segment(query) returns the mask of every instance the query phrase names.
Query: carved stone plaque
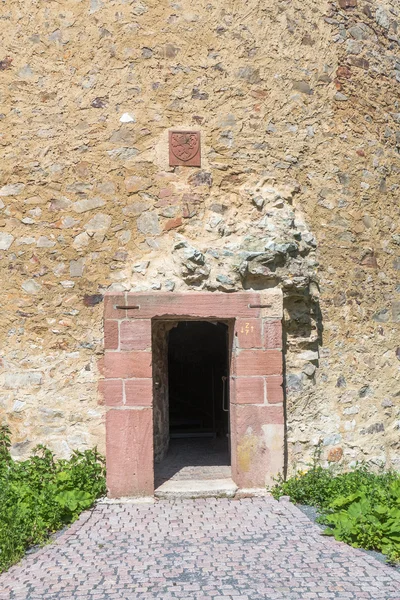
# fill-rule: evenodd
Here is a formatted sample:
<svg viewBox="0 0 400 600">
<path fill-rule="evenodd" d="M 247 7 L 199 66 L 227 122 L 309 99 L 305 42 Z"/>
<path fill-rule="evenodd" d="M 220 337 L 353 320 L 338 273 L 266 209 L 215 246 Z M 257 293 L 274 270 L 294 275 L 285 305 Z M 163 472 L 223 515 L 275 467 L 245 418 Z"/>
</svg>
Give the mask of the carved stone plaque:
<svg viewBox="0 0 400 600">
<path fill-rule="evenodd" d="M 169 131 L 169 166 L 190 166 L 201 167 L 200 132 L 192 131 Z"/>
</svg>

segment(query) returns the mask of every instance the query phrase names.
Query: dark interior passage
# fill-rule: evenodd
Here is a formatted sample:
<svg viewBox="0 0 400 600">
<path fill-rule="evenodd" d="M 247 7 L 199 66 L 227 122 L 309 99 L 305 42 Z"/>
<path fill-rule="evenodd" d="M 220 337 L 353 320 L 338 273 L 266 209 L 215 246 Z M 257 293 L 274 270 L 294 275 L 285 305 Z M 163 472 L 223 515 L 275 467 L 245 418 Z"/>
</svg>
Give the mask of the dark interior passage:
<svg viewBox="0 0 400 600">
<path fill-rule="evenodd" d="M 169 332 L 168 353 L 168 381 L 170 438 L 210 437 L 228 440 L 229 426 L 228 351 L 228 328 L 226 324 L 218 322 L 194 321 L 182 321 Z"/>
</svg>

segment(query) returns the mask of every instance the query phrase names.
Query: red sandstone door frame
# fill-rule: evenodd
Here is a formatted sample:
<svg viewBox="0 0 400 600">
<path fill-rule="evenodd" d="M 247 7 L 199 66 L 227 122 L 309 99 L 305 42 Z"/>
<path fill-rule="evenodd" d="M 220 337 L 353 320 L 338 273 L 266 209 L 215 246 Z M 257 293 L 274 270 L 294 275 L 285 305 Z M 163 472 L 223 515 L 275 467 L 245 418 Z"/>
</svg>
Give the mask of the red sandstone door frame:
<svg viewBox="0 0 400 600">
<path fill-rule="evenodd" d="M 234 321 L 234 338 L 232 346 L 230 381 L 230 413 L 232 478 L 240 488 L 262 488 L 283 468 L 284 450 L 284 422 L 282 376 L 282 294 L 279 288 L 260 292 L 214 293 L 208 292 L 107 294 L 105 298 L 104 327 L 104 378 L 99 383 L 106 407 L 106 452 L 108 493 L 110 497 L 135 496 L 146 496 L 154 494 L 153 407 L 152 353 L 152 319 L 189 320 L 193 319 Z"/>
</svg>

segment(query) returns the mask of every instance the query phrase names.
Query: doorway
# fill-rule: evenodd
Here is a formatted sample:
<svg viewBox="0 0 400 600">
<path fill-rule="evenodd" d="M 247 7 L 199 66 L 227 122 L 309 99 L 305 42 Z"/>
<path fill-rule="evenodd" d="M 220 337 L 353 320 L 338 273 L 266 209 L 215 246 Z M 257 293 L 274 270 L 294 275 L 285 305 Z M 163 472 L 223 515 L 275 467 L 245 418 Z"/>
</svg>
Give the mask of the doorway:
<svg viewBox="0 0 400 600">
<path fill-rule="evenodd" d="M 170 442 L 186 442 L 212 444 L 224 439 L 218 426 L 219 416 L 215 414 L 215 425 L 210 431 L 206 420 L 201 424 L 197 415 L 189 414 L 191 427 L 212 437 L 170 438 L 169 417 L 169 334 L 183 323 L 200 322 L 202 327 L 219 331 L 222 325 L 228 326 L 229 338 L 226 354 L 229 358 L 230 389 L 226 389 L 230 407 L 229 422 L 231 452 L 225 453 L 226 463 L 206 457 L 204 447 L 198 455 L 203 462 L 200 467 L 226 469 L 227 477 L 222 480 L 205 482 L 216 495 L 235 493 L 236 488 L 264 488 L 282 470 L 284 462 L 284 415 L 282 377 L 282 345 L 281 324 L 283 308 L 283 298 L 281 289 L 275 289 L 229 293 L 219 292 L 109 292 L 104 297 L 104 357 L 99 365 L 104 376 L 99 382 L 99 402 L 104 404 L 106 412 L 106 450 L 108 495 L 113 497 L 154 495 L 154 465 L 158 469 L 160 461 L 165 462 Z M 190 434 L 189 423 L 175 423 L 171 428 L 176 433 Z M 186 465 L 181 473 L 191 464 L 196 469 L 195 460 L 187 460 L 188 452 L 176 451 L 180 458 L 185 457 Z M 207 339 L 210 352 L 218 345 L 211 333 Z M 204 486 L 193 486 L 204 497 Z M 231 489 L 227 491 L 227 479 L 231 481 Z"/>
<path fill-rule="evenodd" d="M 169 324 L 164 350 L 167 354 L 165 365 L 167 369 L 167 379 L 162 401 L 168 403 L 168 442 L 166 451 L 155 468 L 155 479 L 156 487 L 171 479 L 179 481 L 192 479 L 201 480 L 231 478 L 230 460 L 229 379 L 229 324 L 219 321 L 192 321 L 180 321 Z"/>
</svg>

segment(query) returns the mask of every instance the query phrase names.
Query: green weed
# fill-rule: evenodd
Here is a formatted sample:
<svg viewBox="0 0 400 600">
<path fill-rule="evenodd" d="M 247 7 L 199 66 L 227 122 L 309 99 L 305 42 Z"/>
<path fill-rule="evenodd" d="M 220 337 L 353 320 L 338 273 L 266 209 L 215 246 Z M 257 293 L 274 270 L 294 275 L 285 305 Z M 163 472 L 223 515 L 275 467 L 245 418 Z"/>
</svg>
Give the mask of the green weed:
<svg viewBox="0 0 400 600">
<path fill-rule="evenodd" d="M 0 428 L 0 573 L 19 560 L 30 546 L 44 543 L 52 533 L 75 520 L 82 511 L 90 507 L 98 497 L 106 492 L 105 477 L 105 461 L 96 449 L 81 452 L 75 451 L 70 460 L 56 459 L 50 450 L 41 445 L 37 446 L 29 459 L 21 462 L 16 462 L 12 459 L 9 449 L 11 444 L 10 431 L 6 425 Z"/>
<path fill-rule="evenodd" d="M 288 494 L 293 502 L 317 507 L 321 514 L 318 521 L 327 526 L 324 535 L 330 535 L 355 547 L 380 551 L 388 557 L 389 562 L 400 562 L 400 474 L 393 471 L 373 473 L 364 465 L 358 465 L 350 472 L 339 472 L 331 468 L 325 469 L 320 464 L 321 447 L 318 446 L 309 470 L 300 472 L 285 481 L 280 477 L 276 479 L 276 483 L 270 491 L 275 498 Z"/>
</svg>

